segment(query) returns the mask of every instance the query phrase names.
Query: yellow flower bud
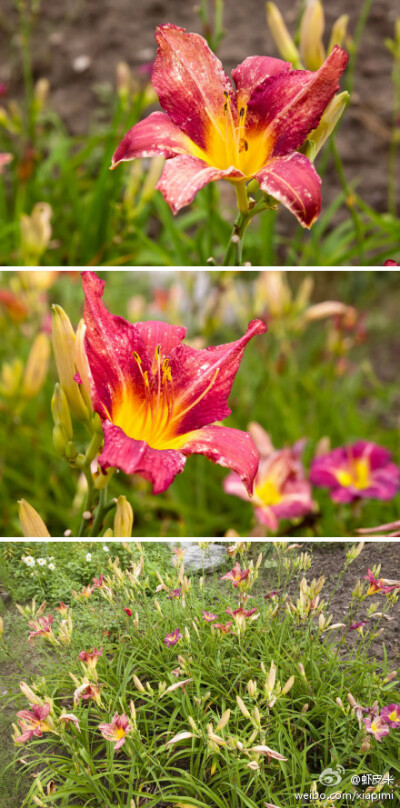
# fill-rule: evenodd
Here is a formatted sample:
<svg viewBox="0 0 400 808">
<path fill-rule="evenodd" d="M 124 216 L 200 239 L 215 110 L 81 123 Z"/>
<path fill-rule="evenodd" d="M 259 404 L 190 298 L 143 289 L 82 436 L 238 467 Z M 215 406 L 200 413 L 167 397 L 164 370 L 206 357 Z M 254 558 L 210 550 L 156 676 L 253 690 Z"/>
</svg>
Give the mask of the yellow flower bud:
<svg viewBox="0 0 400 808">
<path fill-rule="evenodd" d="M 46 78 L 40 78 L 36 83 L 34 89 L 34 101 L 37 111 L 41 111 L 45 105 L 50 91 L 50 81 Z"/>
<path fill-rule="evenodd" d="M 0 615 L 0 639 L 2 635 L 4 630 L 4 624 L 3 620 Z"/>
<path fill-rule="evenodd" d="M 23 362 L 19 359 L 15 359 L 10 362 L 4 363 L 1 368 L 0 393 L 5 397 L 12 398 L 18 394 L 20 389 L 23 371 Z"/>
<path fill-rule="evenodd" d="M 21 246 L 23 262 L 26 266 L 37 266 L 42 255 L 46 250 L 50 240 L 52 232 L 50 221 L 52 216 L 52 210 L 50 204 L 43 202 L 38 202 L 34 207 L 30 216 L 26 214 L 22 214 L 20 223 L 21 239 Z"/>
<path fill-rule="evenodd" d="M 240 710 L 245 717 L 249 719 L 251 717 L 249 712 L 243 701 L 239 695 L 237 695 L 236 698 L 237 704 Z"/>
<path fill-rule="evenodd" d="M 41 537 L 49 538 L 50 536 L 45 524 L 37 512 L 28 502 L 22 499 L 18 503 L 18 510 L 20 523 L 24 536 L 28 538 Z"/>
<path fill-rule="evenodd" d="M 307 0 L 300 26 L 300 53 L 302 61 L 307 69 L 316 71 L 320 68 L 325 58 L 325 51 L 322 39 L 324 30 L 324 12 L 321 0 Z"/>
<path fill-rule="evenodd" d="M 322 116 L 318 127 L 310 133 L 302 150 L 310 160 L 314 161 L 317 155 L 335 128 L 340 118 L 349 102 L 350 96 L 347 91 L 343 91 L 335 96 L 327 106 Z"/>
<path fill-rule="evenodd" d="M 266 11 L 267 23 L 278 50 L 282 58 L 292 63 L 296 69 L 301 69 L 302 66 L 299 53 L 293 40 L 287 28 L 283 18 L 277 6 L 272 2 L 266 2 Z"/>
<path fill-rule="evenodd" d="M 66 447 L 68 441 L 68 436 L 64 427 L 60 424 L 56 424 L 53 429 L 53 445 L 56 451 L 61 457 L 65 457 Z"/>
<path fill-rule="evenodd" d="M 51 409 L 55 425 L 57 426 L 61 426 L 65 435 L 67 436 L 67 440 L 72 440 L 73 436 L 73 429 L 67 398 L 61 385 L 58 382 L 55 386 L 51 404 Z"/>
<path fill-rule="evenodd" d="M 39 333 L 35 338 L 30 351 L 24 373 L 22 384 L 22 393 L 25 398 L 32 398 L 38 394 L 44 384 L 48 371 L 50 356 L 50 344 L 48 336 L 43 333 Z"/>
<path fill-rule="evenodd" d="M 90 418 L 90 411 L 79 385 L 74 379 L 76 373 L 75 358 L 75 351 L 76 337 L 70 321 L 67 315 L 61 307 L 57 305 L 53 305 L 52 337 L 54 354 L 60 381 L 68 401 L 69 406 L 72 413 L 79 421 L 88 421 Z"/>
<path fill-rule="evenodd" d="M 132 507 L 124 495 L 118 497 L 116 512 L 114 520 L 114 536 L 119 538 L 124 537 L 131 537 L 133 522 L 133 512 Z"/>
<path fill-rule="evenodd" d="M 349 17 L 347 14 L 343 14 L 337 19 L 332 28 L 331 35 L 328 48 L 328 55 L 332 51 L 335 45 L 341 46 L 346 36 Z"/>
</svg>

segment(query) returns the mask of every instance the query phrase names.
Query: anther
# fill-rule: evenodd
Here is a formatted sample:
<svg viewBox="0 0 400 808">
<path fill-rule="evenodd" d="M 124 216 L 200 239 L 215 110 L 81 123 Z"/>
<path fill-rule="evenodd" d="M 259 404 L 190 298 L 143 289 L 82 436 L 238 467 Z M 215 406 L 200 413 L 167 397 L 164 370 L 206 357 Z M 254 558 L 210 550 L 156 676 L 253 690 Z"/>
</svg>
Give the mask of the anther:
<svg viewBox="0 0 400 808">
<path fill-rule="evenodd" d="M 161 356 L 161 346 L 159 345 L 156 346 L 155 356 L 157 361 L 159 361 Z"/>
<path fill-rule="evenodd" d="M 244 138 L 240 138 L 239 143 L 239 153 L 244 151 L 248 151 L 248 143 Z"/>
<path fill-rule="evenodd" d="M 133 354 L 132 354 L 136 362 L 140 365 L 142 360 L 141 359 L 139 355 L 136 351 L 133 351 Z"/>
</svg>

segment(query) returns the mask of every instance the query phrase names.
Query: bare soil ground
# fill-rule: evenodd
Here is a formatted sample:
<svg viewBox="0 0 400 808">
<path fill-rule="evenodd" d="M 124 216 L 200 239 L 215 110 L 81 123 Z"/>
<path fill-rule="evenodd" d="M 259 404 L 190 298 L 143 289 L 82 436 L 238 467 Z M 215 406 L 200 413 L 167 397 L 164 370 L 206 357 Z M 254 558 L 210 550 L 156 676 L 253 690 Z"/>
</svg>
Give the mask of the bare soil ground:
<svg viewBox="0 0 400 808">
<path fill-rule="evenodd" d="M 189 30 L 201 32 L 201 24 L 193 3 L 180 0 L 59 0 L 55 3 L 43 3 L 37 17 L 32 39 L 33 62 L 35 79 L 45 75 L 51 80 L 51 102 L 72 133 L 84 134 L 99 102 L 95 92 L 96 85 L 107 83 L 113 86 L 116 64 L 125 59 L 133 69 L 153 60 L 155 53 L 154 30 L 157 24 L 171 22 L 185 27 Z M 392 112 L 391 57 L 384 43 L 384 39 L 393 37 L 395 18 L 399 15 L 393 0 L 374 0 L 362 39 L 357 63 L 351 107 L 346 113 L 338 138 L 338 143 L 349 180 L 357 180 L 357 189 L 368 203 L 378 211 L 387 210 L 387 164 Z M 248 55 L 258 54 L 278 55 L 265 22 L 265 3 L 261 0 L 226 0 L 224 19 L 226 31 L 219 54 L 228 72 Z M 3 0 L 0 16 L 0 81 L 10 84 L 10 97 L 22 95 L 21 35 L 18 26 L 15 0 Z M 356 23 L 363 4 L 361 0 L 351 3 L 346 0 L 325 1 L 327 41 L 333 21 L 343 13 L 350 14 L 349 32 L 354 38 Z M 293 33 L 300 6 L 300 0 L 279 0 L 278 4 Z M 335 171 L 331 168 L 323 185 L 324 204 L 330 201 L 340 189 Z M 73 67 L 74 59 L 88 55 L 90 62 L 88 68 L 79 74 Z"/>
</svg>

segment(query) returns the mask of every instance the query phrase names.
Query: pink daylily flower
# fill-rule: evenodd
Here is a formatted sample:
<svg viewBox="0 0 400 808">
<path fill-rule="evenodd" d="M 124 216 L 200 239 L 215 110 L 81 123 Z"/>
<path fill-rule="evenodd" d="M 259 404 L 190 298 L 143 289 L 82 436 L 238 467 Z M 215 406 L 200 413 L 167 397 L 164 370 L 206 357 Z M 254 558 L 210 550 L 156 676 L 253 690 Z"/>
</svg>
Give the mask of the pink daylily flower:
<svg viewBox="0 0 400 808">
<path fill-rule="evenodd" d="M 129 722 L 128 716 L 125 714 L 119 715 L 117 711 L 113 717 L 111 723 L 104 723 L 98 726 L 104 738 L 115 743 L 114 749 L 117 750 L 121 748 L 125 743 L 126 739 L 126 735 L 132 731 L 132 728 Z"/>
<path fill-rule="evenodd" d="M 167 647 L 169 647 L 177 644 L 183 637 L 181 633 L 179 627 L 169 634 L 167 634 L 163 640 L 163 643 L 167 645 Z"/>
<path fill-rule="evenodd" d="M 224 610 L 231 616 L 235 619 L 240 618 L 248 618 L 257 612 L 257 607 L 249 610 L 244 609 L 241 607 L 235 610 L 233 610 L 229 607 Z"/>
<path fill-rule="evenodd" d="M 260 456 L 260 462 L 254 485 L 254 495 L 251 500 L 255 510 L 255 516 L 259 524 L 264 525 L 272 532 L 277 532 L 280 518 L 293 519 L 303 516 L 312 511 L 314 507 L 311 494 L 311 486 L 306 479 L 301 457 L 305 443 L 304 439 L 297 441 L 292 447 L 279 450 L 274 449 L 269 436 L 259 424 L 253 423 L 248 427 Z M 223 483 L 223 487 L 226 493 L 237 496 L 247 501 L 251 501 L 248 494 L 237 475 L 233 472 L 226 477 Z"/>
<path fill-rule="evenodd" d="M 46 617 L 46 616 L 39 617 L 37 620 L 29 621 L 28 625 L 36 630 L 29 633 L 28 639 L 31 643 L 34 637 L 39 636 L 43 636 L 47 638 L 53 638 L 52 630 L 51 626 L 54 621 L 54 618 L 51 614 Z"/>
<path fill-rule="evenodd" d="M 14 740 L 18 743 L 23 743 L 35 736 L 36 737 L 41 737 L 44 731 L 51 731 L 51 727 L 48 721 L 46 721 L 50 711 L 50 704 L 46 703 L 42 706 L 36 704 L 31 705 L 32 709 L 19 711 L 17 714 L 18 718 L 18 722 L 23 732 Z"/>
<path fill-rule="evenodd" d="M 233 584 L 234 588 L 237 588 L 242 580 L 246 580 L 248 578 L 250 571 L 249 569 L 241 570 L 240 562 L 236 562 L 235 567 L 228 573 L 222 576 L 221 575 L 221 580 L 231 580 Z"/>
<path fill-rule="evenodd" d="M 377 716 L 373 718 L 364 718 L 363 720 L 367 733 L 372 734 L 380 743 L 382 740 L 382 738 L 389 734 L 389 726 L 381 716 Z"/>
<path fill-rule="evenodd" d="M 208 183 L 224 179 L 234 184 L 256 179 L 262 190 L 276 198 L 293 213 L 304 227 L 310 227 L 319 214 L 321 206 L 320 179 L 309 159 L 297 151 L 317 126 L 325 109 L 337 91 L 340 77 L 347 64 L 348 55 L 336 45 L 318 72 L 292 70 L 292 64 L 275 58 L 254 56 L 248 58 L 232 71 L 234 86 L 224 72 L 222 65 L 201 36 L 171 24 L 164 24 L 155 29 L 158 48 L 151 79 L 164 112 L 155 112 L 137 124 L 126 134 L 113 156 L 112 169 L 123 161 L 159 154 L 166 158 L 166 164 L 157 186 L 174 213 L 192 202 L 197 192 Z"/>
<path fill-rule="evenodd" d="M 223 635 L 228 634 L 232 634 L 234 633 L 230 630 L 233 624 L 232 622 L 227 622 L 226 624 L 216 623 L 213 624 L 213 629 L 218 629 Z"/>
<path fill-rule="evenodd" d="M 82 684 L 78 686 L 74 692 L 74 705 L 77 705 L 80 699 L 85 700 L 93 699 L 97 703 L 95 704 L 100 704 L 101 700 L 101 695 L 99 686 L 93 683 L 88 682 L 87 678 Z"/>
<path fill-rule="evenodd" d="M 368 569 L 368 573 L 363 579 L 368 580 L 370 585 L 367 592 L 367 596 L 372 595 L 378 592 L 385 594 L 389 594 L 393 591 L 400 588 L 400 581 L 396 581 L 382 578 L 378 579 L 377 580 L 370 569 Z"/>
<path fill-rule="evenodd" d="M 202 615 L 204 621 L 211 623 L 209 622 L 213 622 L 218 619 L 218 615 L 202 610 Z"/>
<path fill-rule="evenodd" d="M 176 589 L 170 590 L 169 595 L 168 593 L 167 599 L 179 599 L 182 591 L 181 587 Z"/>
<path fill-rule="evenodd" d="M 98 651 L 95 646 L 92 651 L 87 652 L 83 651 L 80 652 L 78 657 L 81 661 L 85 663 L 89 669 L 93 670 L 96 668 L 98 659 L 102 654 L 103 646 Z"/>
<path fill-rule="evenodd" d="M 360 440 L 354 444 L 336 449 L 313 460 L 310 475 L 310 482 L 318 486 L 331 488 L 331 499 L 338 503 L 347 503 L 362 498 L 390 500 L 397 494 L 400 486 L 400 468 L 391 461 L 391 455 L 385 448 L 368 441 Z"/>
<path fill-rule="evenodd" d="M 97 580 L 94 576 L 92 579 L 93 583 L 93 589 L 96 588 L 105 588 L 104 582 L 105 578 L 105 576 L 102 572 Z"/>
<path fill-rule="evenodd" d="M 67 727 L 69 723 L 72 723 L 76 728 L 80 733 L 80 726 L 79 719 L 72 713 L 66 713 L 64 712 L 59 716 L 58 721 L 67 725 Z"/>
<path fill-rule="evenodd" d="M 391 727 L 396 728 L 400 727 L 400 704 L 390 704 L 382 709 L 380 713 L 380 717 Z"/>
<path fill-rule="evenodd" d="M 203 454 L 216 463 L 232 469 L 239 474 L 247 490 L 251 492 L 258 465 L 258 454 L 249 434 L 236 429 L 213 425 L 230 414 L 227 400 L 246 345 L 252 337 L 266 331 L 266 325 L 258 319 L 250 323 L 246 334 L 234 342 L 201 350 L 182 344 L 186 329 L 156 321 L 140 322 L 133 325 L 122 318 L 111 315 L 102 303 L 104 284 L 95 273 L 87 271 L 82 273 L 86 302 L 82 337 L 88 366 L 82 378 L 89 377 L 92 406 L 101 417 L 105 443 L 99 462 L 104 471 L 111 467 L 121 468 L 127 474 L 139 474 L 153 483 L 153 493 L 161 493 L 171 484 L 177 474 L 183 471 L 188 454 Z"/>
<path fill-rule="evenodd" d="M 61 616 L 64 617 L 67 615 L 69 608 L 69 606 L 60 601 L 59 604 L 61 604 L 57 607 L 55 607 L 56 610 L 60 612 Z"/>
</svg>

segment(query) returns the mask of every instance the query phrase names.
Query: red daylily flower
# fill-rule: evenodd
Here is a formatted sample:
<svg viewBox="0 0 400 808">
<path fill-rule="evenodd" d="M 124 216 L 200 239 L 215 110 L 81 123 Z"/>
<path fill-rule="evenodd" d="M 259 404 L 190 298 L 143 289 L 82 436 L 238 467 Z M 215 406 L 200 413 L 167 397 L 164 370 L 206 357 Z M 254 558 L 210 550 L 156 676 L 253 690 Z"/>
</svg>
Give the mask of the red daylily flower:
<svg viewBox="0 0 400 808">
<path fill-rule="evenodd" d="M 128 474 L 139 474 L 152 482 L 154 494 L 164 491 L 184 468 L 187 455 L 203 454 L 213 461 L 237 472 L 250 493 L 258 465 L 258 453 L 249 434 L 235 429 L 212 425 L 230 415 L 227 400 L 246 345 L 252 337 L 266 331 L 266 325 L 258 319 L 250 323 L 246 334 L 238 340 L 221 346 L 198 350 L 182 344 L 186 329 L 156 321 L 140 322 L 133 325 L 122 318 L 111 315 L 102 303 L 104 284 L 94 272 L 82 272 L 86 300 L 82 337 L 88 365 L 81 378 L 89 378 L 92 405 L 102 420 L 105 442 L 99 462 L 104 472 L 108 467 L 118 467 Z"/>
<path fill-rule="evenodd" d="M 318 486 L 330 488 L 332 501 L 340 503 L 347 503 L 362 498 L 390 500 L 397 494 L 400 486 L 400 468 L 391 461 L 391 455 L 385 448 L 368 441 L 361 440 L 352 445 L 338 448 L 313 460 L 310 475 L 310 482 Z"/>
<path fill-rule="evenodd" d="M 38 618 L 37 620 L 29 621 L 28 625 L 36 630 L 29 633 L 28 640 L 31 641 L 33 637 L 39 636 L 43 636 L 47 638 L 53 637 L 52 630 L 51 626 L 54 621 L 54 617 L 50 614 L 49 616 L 43 616 Z"/>
<path fill-rule="evenodd" d="M 230 607 L 225 609 L 226 613 L 235 618 L 248 618 L 257 612 L 257 608 L 255 608 L 248 610 L 244 609 L 241 607 L 233 611 Z"/>
<path fill-rule="evenodd" d="M 98 651 L 95 646 L 92 651 L 87 652 L 81 651 L 78 658 L 88 666 L 88 668 L 93 670 L 96 668 L 98 659 L 102 654 L 103 646 Z"/>
<path fill-rule="evenodd" d="M 222 634 L 232 634 L 234 633 L 230 630 L 233 623 L 231 622 L 227 622 L 226 624 L 214 623 L 213 626 L 214 629 L 218 629 L 221 633 Z"/>
<path fill-rule="evenodd" d="M 208 612 L 204 610 L 202 610 L 203 621 L 204 620 L 210 623 L 218 619 L 218 615 L 211 613 Z"/>
<path fill-rule="evenodd" d="M 120 715 L 116 712 L 113 717 L 111 723 L 104 723 L 98 726 L 104 738 L 115 743 L 114 749 L 117 750 L 123 746 L 126 740 L 126 735 L 131 732 L 132 728 L 129 722 L 128 716 L 125 714 Z"/>
<path fill-rule="evenodd" d="M 131 617 L 133 613 L 130 608 L 126 607 L 122 610 L 128 615 L 126 616 Z"/>
<path fill-rule="evenodd" d="M 253 178 L 258 181 L 262 190 L 276 198 L 293 213 L 304 227 L 310 227 L 319 214 L 321 205 L 320 179 L 309 159 L 297 151 L 320 122 L 321 116 L 339 87 L 339 79 L 348 61 L 347 53 L 337 45 L 317 72 L 293 70 L 291 64 L 275 58 L 254 56 L 248 58 L 231 72 L 236 90 L 224 72 L 222 65 L 201 36 L 171 24 L 158 26 L 155 34 L 158 48 L 151 79 L 164 112 L 155 112 L 136 125 L 126 134 L 113 157 L 112 168 L 116 167 L 120 162 L 153 155 L 163 155 L 167 161 L 157 186 L 174 213 L 191 203 L 197 192 L 209 182 L 225 179 L 233 183 L 244 183 Z"/>
<path fill-rule="evenodd" d="M 48 721 L 46 721 L 50 711 L 50 704 L 46 703 L 42 706 L 36 705 L 31 705 L 32 711 L 24 710 L 17 712 L 19 726 L 24 731 L 14 740 L 18 743 L 23 743 L 35 736 L 40 738 L 44 732 L 51 731 L 51 727 Z"/>
<path fill-rule="evenodd" d="M 400 588 L 400 581 L 393 581 L 389 579 L 382 579 L 384 578 L 376 579 L 375 577 L 370 569 L 368 569 L 368 574 L 362 579 L 368 580 L 370 585 L 366 595 L 372 595 L 378 592 L 384 594 L 388 594 L 395 590 Z"/>
<path fill-rule="evenodd" d="M 55 607 L 60 613 L 64 618 L 67 614 L 69 609 L 69 606 L 60 601 L 59 604 L 60 604 L 59 607 Z"/>
</svg>

